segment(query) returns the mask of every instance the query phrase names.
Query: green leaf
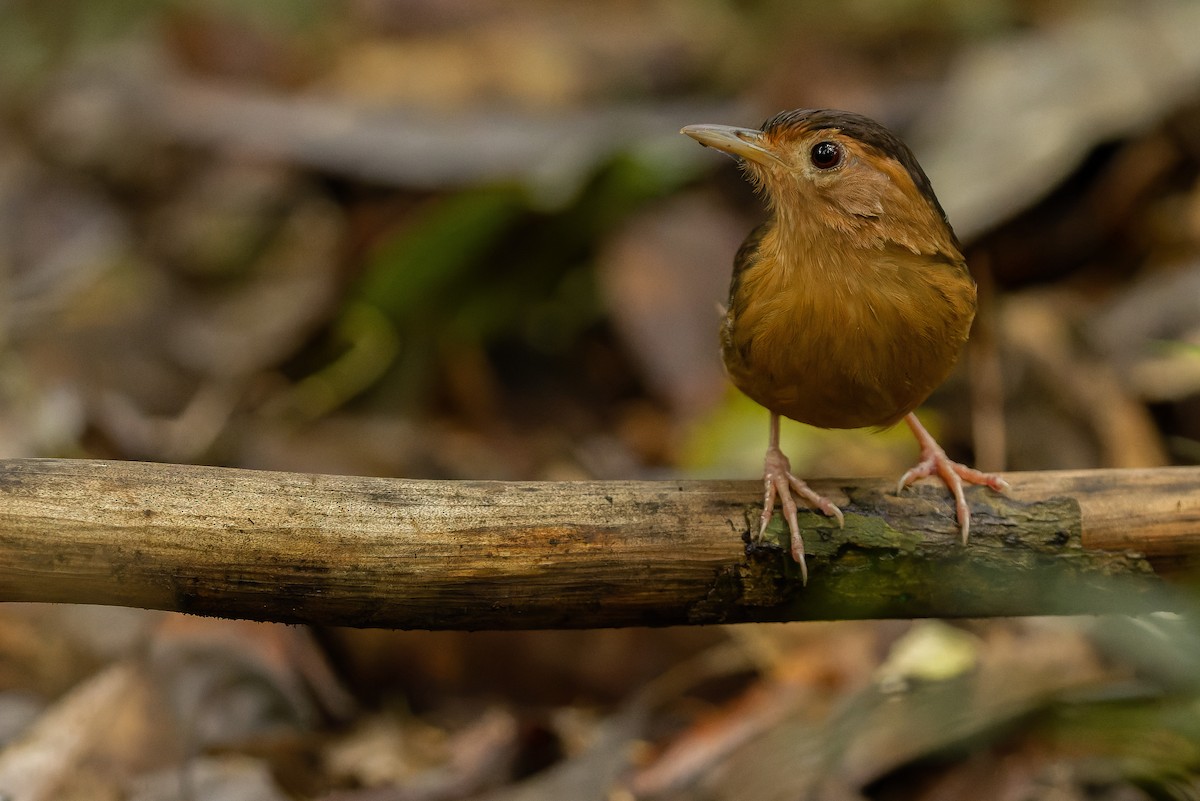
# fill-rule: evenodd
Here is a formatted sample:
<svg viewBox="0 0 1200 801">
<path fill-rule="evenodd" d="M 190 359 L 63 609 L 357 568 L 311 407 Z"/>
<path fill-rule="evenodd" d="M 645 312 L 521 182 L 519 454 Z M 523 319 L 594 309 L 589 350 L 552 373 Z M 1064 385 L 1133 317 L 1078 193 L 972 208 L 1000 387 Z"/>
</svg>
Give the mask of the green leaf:
<svg viewBox="0 0 1200 801">
<path fill-rule="evenodd" d="M 430 312 L 431 308 L 462 284 L 474 266 L 509 229 L 526 208 L 523 196 L 514 189 L 487 188 L 467 191 L 441 200 L 415 215 L 399 233 L 379 247 L 370 259 L 357 293 L 363 300 L 374 305 L 396 323 L 401 324 Z"/>
</svg>

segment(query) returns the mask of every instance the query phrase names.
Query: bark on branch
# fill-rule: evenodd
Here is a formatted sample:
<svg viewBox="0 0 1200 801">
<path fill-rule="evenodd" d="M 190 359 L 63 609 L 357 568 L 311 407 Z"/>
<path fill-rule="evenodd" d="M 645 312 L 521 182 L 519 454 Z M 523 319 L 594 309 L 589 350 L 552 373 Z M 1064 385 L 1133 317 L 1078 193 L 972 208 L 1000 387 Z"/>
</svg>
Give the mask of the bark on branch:
<svg viewBox="0 0 1200 801">
<path fill-rule="evenodd" d="M 1142 610 L 1168 605 L 1159 574 L 1200 555 L 1200 467 L 1008 474 L 1013 490 L 1002 497 L 974 487 L 971 544 L 961 546 L 950 500 L 941 486 L 922 486 L 898 496 L 881 480 L 816 481 L 813 488 L 841 503 L 847 517 L 844 531 L 818 514 L 802 514 L 812 578 L 805 588 L 786 553 L 784 528 L 777 517 L 764 544 L 748 544 L 762 489 L 757 481 L 644 481 L 537 483 L 431 481 L 296 474 L 148 463 L 56 460 L 0 460 L 0 600 L 122 605 L 285 622 L 428 629 L 566 628 L 870 617 L 979 616 Z"/>
</svg>

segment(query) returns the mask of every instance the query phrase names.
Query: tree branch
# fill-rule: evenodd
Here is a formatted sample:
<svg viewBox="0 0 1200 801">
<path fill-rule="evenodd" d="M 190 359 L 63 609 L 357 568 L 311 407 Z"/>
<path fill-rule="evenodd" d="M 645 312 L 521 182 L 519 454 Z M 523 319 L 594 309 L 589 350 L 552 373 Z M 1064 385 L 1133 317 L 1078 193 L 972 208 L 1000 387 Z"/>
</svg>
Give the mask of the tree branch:
<svg viewBox="0 0 1200 801">
<path fill-rule="evenodd" d="M 777 516 L 764 543 L 747 545 L 759 508 L 761 485 L 757 481 L 473 482 L 327 476 L 146 463 L 60 460 L 0 460 L 0 600 L 109 604 L 286 622 L 429 629 L 566 628 L 877 617 L 1021 615 L 1139 609 L 1167 604 L 1157 571 L 1194 559 L 1200 548 L 1200 467 L 1008 474 L 1013 490 L 1004 497 L 976 488 L 968 493 L 973 508 L 972 543 L 962 547 L 947 492 L 932 484 L 895 496 L 889 483 L 877 480 L 811 482 L 846 510 L 845 530 L 818 514 L 802 513 L 812 578 L 804 588 L 785 549 L 786 532 Z"/>
</svg>

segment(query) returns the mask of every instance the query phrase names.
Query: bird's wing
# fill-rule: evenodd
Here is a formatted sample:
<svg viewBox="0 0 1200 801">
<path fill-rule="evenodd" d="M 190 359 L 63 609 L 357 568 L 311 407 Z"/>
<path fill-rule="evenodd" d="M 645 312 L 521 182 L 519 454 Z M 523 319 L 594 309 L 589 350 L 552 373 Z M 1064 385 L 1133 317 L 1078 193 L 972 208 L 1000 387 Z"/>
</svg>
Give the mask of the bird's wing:
<svg viewBox="0 0 1200 801">
<path fill-rule="evenodd" d="M 736 303 L 741 277 L 744 271 L 755 262 L 758 255 L 758 248 L 764 236 L 770 229 L 772 222 L 766 221 L 754 228 L 740 246 L 734 258 L 729 294 L 729 311 L 735 311 Z"/>
</svg>

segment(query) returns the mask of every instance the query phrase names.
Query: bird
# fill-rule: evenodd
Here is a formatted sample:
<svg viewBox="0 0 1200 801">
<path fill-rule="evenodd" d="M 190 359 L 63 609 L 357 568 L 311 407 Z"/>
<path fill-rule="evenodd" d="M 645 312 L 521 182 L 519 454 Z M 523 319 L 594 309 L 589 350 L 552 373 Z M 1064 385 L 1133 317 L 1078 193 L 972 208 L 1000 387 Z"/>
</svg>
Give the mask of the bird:
<svg viewBox="0 0 1200 801">
<path fill-rule="evenodd" d="M 938 477 L 953 495 L 963 545 L 969 541 L 970 515 L 963 484 L 984 485 L 999 493 L 1009 488 L 1004 479 L 953 461 L 913 413 L 949 375 L 967 341 L 976 309 L 976 288 L 960 244 L 928 178 L 908 146 L 884 125 L 858 113 L 833 109 L 796 109 L 772 115 L 759 129 L 709 124 L 687 125 L 680 133 L 735 158 L 749 181 L 766 200 L 768 218 L 748 235 L 734 257 L 729 296 L 720 326 L 721 356 L 732 384 L 770 413 L 769 441 L 763 467 L 764 501 L 757 538 L 763 538 L 778 499 L 791 534 L 790 551 L 807 584 L 808 572 L 793 493 L 844 527 L 843 511 L 792 473 L 790 463 L 779 447 L 780 417 L 822 428 L 884 430 L 904 420 L 921 448 L 918 463 L 899 478 L 897 493 L 923 477 Z"/>
</svg>

